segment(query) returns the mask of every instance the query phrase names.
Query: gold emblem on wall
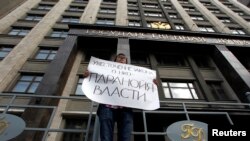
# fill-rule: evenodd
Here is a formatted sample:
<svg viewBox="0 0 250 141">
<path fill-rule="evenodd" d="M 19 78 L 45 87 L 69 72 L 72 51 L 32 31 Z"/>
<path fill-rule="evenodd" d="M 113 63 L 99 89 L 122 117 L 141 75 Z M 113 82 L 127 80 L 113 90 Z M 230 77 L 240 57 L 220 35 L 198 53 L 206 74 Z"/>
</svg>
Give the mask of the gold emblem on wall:
<svg viewBox="0 0 250 141">
<path fill-rule="evenodd" d="M 171 27 L 169 23 L 159 22 L 154 22 L 152 23 L 151 24 L 152 29 L 153 28 L 164 29 L 171 29 Z"/>
<path fill-rule="evenodd" d="M 0 119 L 0 135 L 7 129 L 9 124 L 6 120 L 2 119 Z"/>
<path fill-rule="evenodd" d="M 182 135 L 181 133 L 181 138 L 183 139 L 187 139 L 191 137 L 195 138 L 196 140 L 193 141 L 205 141 L 204 136 L 204 132 L 202 128 L 195 127 L 193 124 L 183 124 L 181 128 L 181 129 L 183 133 Z"/>
</svg>

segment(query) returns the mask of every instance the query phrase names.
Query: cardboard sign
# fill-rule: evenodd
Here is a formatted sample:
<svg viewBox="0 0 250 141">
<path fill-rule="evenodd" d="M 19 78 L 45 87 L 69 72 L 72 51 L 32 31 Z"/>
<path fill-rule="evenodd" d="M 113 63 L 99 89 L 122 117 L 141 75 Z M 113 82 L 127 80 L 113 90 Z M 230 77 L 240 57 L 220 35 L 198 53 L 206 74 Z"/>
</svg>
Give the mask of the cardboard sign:
<svg viewBox="0 0 250 141">
<path fill-rule="evenodd" d="M 83 93 L 90 99 L 96 102 L 106 104 L 121 106 L 141 109 L 148 110 L 154 110 L 160 108 L 157 86 L 152 82 L 156 77 L 156 71 L 145 68 L 131 65 L 108 61 L 100 59 L 93 57 L 92 56 L 88 66 L 88 70 L 90 73 L 90 75 L 84 79 L 82 86 Z"/>
</svg>

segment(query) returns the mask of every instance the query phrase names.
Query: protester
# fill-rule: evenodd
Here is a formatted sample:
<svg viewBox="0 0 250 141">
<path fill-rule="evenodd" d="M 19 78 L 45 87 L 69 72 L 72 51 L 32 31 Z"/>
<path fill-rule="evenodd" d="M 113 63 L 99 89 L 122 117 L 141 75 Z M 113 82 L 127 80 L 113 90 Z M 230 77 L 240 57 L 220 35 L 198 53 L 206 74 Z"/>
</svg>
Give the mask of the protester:
<svg viewBox="0 0 250 141">
<path fill-rule="evenodd" d="M 99 104 L 98 111 L 97 109 L 97 114 L 99 118 L 100 126 L 100 135 L 101 141 L 113 141 L 113 134 L 115 122 L 117 122 L 118 134 L 118 141 L 130 141 L 132 129 L 133 129 L 133 113 L 131 108 L 118 106 L 115 105 Z M 128 63 L 127 57 L 125 56 L 126 55 L 121 53 L 116 56 L 114 61 L 119 63 L 126 64 Z M 89 71 L 87 70 L 83 73 L 84 77 L 90 76 L 89 75 Z M 156 84 L 157 84 L 156 79 L 155 79 L 152 81 Z"/>
</svg>

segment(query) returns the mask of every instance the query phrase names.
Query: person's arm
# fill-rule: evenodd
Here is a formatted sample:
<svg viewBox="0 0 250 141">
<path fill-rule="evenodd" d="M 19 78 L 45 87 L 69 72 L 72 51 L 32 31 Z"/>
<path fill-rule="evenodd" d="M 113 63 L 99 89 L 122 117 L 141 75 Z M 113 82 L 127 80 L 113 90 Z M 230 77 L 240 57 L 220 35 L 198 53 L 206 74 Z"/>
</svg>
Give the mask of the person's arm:
<svg viewBox="0 0 250 141">
<path fill-rule="evenodd" d="M 156 78 L 154 80 L 153 78 L 154 85 L 155 83 L 158 87 L 158 82 Z"/>
</svg>

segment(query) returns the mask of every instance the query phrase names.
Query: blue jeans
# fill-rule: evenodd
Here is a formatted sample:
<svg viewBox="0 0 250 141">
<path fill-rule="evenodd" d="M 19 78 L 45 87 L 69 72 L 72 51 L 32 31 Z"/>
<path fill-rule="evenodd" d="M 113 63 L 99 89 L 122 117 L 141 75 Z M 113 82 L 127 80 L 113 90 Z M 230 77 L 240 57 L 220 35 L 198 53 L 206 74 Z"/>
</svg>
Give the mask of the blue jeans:
<svg viewBox="0 0 250 141">
<path fill-rule="evenodd" d="M 101 141 L 113 141 L 113 134 L 115 122 L 117 122 L 118 134 L 118 141 L 130 141 L 132 129 L 133 127 L 133 116 L 132 109 L 130 108 L 124 108 L 126 107 L 116 109 L 110 108 L 100 103 L 97 113 L 99 117 L 100 125 L 100 133 Z"/>
</svg>

